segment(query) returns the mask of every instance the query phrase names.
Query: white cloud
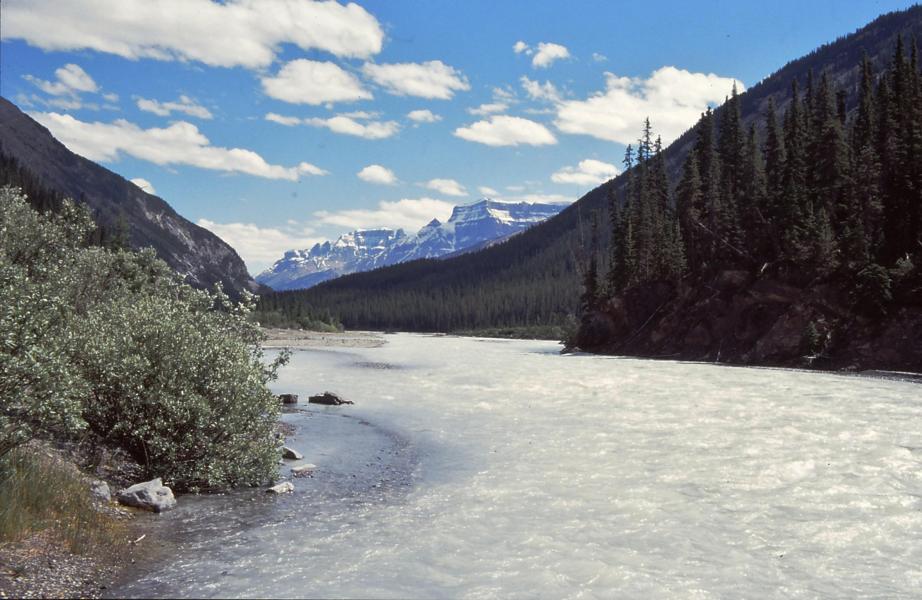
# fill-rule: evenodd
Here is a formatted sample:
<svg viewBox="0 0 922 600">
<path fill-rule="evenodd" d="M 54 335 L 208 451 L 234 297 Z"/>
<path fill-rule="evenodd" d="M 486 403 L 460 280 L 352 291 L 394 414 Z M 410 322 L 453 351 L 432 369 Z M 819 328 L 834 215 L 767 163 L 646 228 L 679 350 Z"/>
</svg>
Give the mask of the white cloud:
<svg viewBox="0 0 922 600">
<path fill-rule="evenodd" d="M 286 250 L 309 248 L 319 242 L 324 242 L 322 238 L 310 236 L 312 230 L 299 230 L 290 223 L 286 229 L 267 227 L 260 227 L 254 224 L 242 223 L 218 223 L 204 218 L 197 221 L 197 225 L 209 230 L 233 247 L 245 262 L 250 272 L 256 274 L 273 264 Z"/>
<path fill-rule="evenodd" d="M 390 137 L 400 131 L 400 124 L 395 121 L 377 121 L 369 120 L 378 114 L 362 111 L 349 113 L 343 113 L 327 118 L 316 117 L 303 119 L 296 117 L 281 115 L 269 112 L 265 115 L 264 119 L 286 126 L 305 125 L 316 127 L 326 128 L 336 133 L 350 135 L 367 139 L 382 139 Z M 366 120 L 365 124 L 359 121 Z"/>
<path fill-rule="evenodd" d="M 408 118 L 418 123 L 433 123 L 442 120 L 442 117 L 433 113 L 427 109 L 411 110 L 407 115 Z"/>
<path fill-rule="evenodd" d="M 491 197 L 495 197 L 499 195 L 498 191 L 490 187 L 486 186 L 479 186 L 478 191 L 481 195 Z"/>
<path fill-rule="evenodd" d="M 492 91 L 494 100 L 504 102 L 508 102 L 513 101 L 516 97 L 515 93 L 508 85 L 504 88 L 498 87 L 494 87 Z"/>
<path fill-rule="evenodd" d="M 402 228 L 409 232 L 415 232 L 434 218 L 438 218 L 443 222 L 449 218 L 454 207 L 452 203 L 437 199 L 425 197 L 416 199 L 403 199 L 396 201 L 380 201 L 376 209 L 348 209 L 334 212 L 326 211 L 315 212 L 314 216 L 320 223 L 339 226 L 350 230 L 377 227 Z"/>
<path fill-rule="evenodd" d="M 356 176 L 365 181 L 371 183 L 387 185 L 392 185 L 397 182 L 397 178 L 393 171 L 387 168 L 377 164 L 373 164 L 365 167 L 358 172 Z"/>
<path fill-rule="evenodd" d="M 270 112 L 265 115 L 265 120 L 271 121 L 282 125 L 289 126 L 293 126 L 298 125 L 302 123 L 302 119 L 295 117 L 285 116 Z"/>
<path fill-rule="evenodd" d="M 145 192 L 153 195 L 157 193 L 154 187 L 148 180 L 141 178 L 135 178 L 130 180 L 130 181 Z"/>
<path fill-rule="evenodd" d="M 206 108 L 193 99 L 185 95 L 181 95 L 178 101 L 160 102 L 156 100 L 138 97 L 136 103 L 140 110 L 153 113 L 159 116 L 168 116 L 173 112 L 179 112 L 194 117 L 205 119 L 213 119 L 212 113 Z"/>
<path fill-rule="evenodd" d="M 598 62 L 604 62 L 608 60 L 607 56 L 604 56 L 606 55 L 600 53 L 594 52 L 592 56 L 593 61 Z"/>
<path fill-rule="evenodd" d="M 37 78 L 31 75 L 25 75 L 24 78 L 35 85 L 45 93 L 56 96 L 68 95 L 75 96 L 82 92 L 96 93 L 99 88 L 95 81 L 78 65 L 71 63 L 57 69 L 55 73 L 56 81 L 51 82 Z"/>
<path fill-rule="evenodd" d="M 525 202 L 545 204 L 570 204 L 576 201 L 577 197 L 555 194 L 532 193 L 513 196 L 507 196 L 500 199 L 511 202 Z"/>
<path fill-rule="evenodd" d="M 569 50 L 564 46 L 554 43 L 550 43 L 540 42 L 538 47 L 532 58 L 532 65 L 536 68 L 548 68 L 554 62 L 558 60 L 569 58 L 570 56 Z"/>
<path fill-rule="evenodd" d="M 500 113 L 505 111 L 510 107 L 506 102 L 494 102 L 492 103 L 486 103 L 474 108 L 468 108 L 467 112 L 473 115 L 480 116 L 484 116 L 495 113 Z"/>
<path fill-rule="evenodd" d="M 328 118 L 310 118 L 302 120 L 304 124 L 315 127 L 324 127 L 336 133 L 350 135 L 370 139 L 384 139 L 392 136 L 400 130 L 400 124 L 394 121 L 370 121 L 366 123 L 362 123 L 352 118 L 341 115 Z"/>
<path fill-rule="evenodd" d="M 57 113 L 29 113 L 33 118 L 50 130 L 52 134 L 74 152 L 94 161 L 116 161 L 122 153 L 160 165 L 188 165 L 206 169 L 241 173 L 273 179 L 297 180 L 301 175 L 326 175 L 327 171 L 305 162 L 291 168 L 269 164 L 257 153 L 247 149 L 215 147 L 193 124 L 183 121 L 175 122 L 165 128 L 142 129 L 135 124 L 122 119 L 109 123 L 80 121 L 71 116 Z"/>
<path fill-rule="evenodd" d="M 117 102 L 119 99 L 119 95 L 115 93 L 105 93 L 107 94 L 103 94 L 103 99 L 107 101 L 108 102 Z"/>
<path fill-rule="evenodd" d="M 352 112 L 339 113 L 338 116 L 346 117 L 353 119 L 360 119 L 365 120 L 378 118 L 381 114 L 380 112 L 360 111 L 350 111 Z"/>
<path fill-rule="evenodd" d="M 644 118 L 649 116 L 656 130 L 662 137 L 664 144 L 671 142 L 695 123 L 706 106 L 722 102 L 729 94 L 734 83 L 741 92 L 744 88 L 742 81 L 713 74 L 693 73 L 670 66 L 665 66 L 653 72 L 648 79 L 620 77 L 606 72 L 606 89 L 592 95 L 585 100 L 572 100 L 559 103 L 555 126 L 563 132 L 588 135 L 601 139 L 628 144 L 636 139 Z"/>
<path fill-rule="evenodd" d="M 4 0 L 0 34 L 3 39 L 22 39 L 34 46 L 50 51 L 91 49 L 132 59 L 182 60 L 197 61 L 213 66 L 229 67 L 264 68 L 274 61 L 282 45 L 293 44 L 304 50 L 321 50 L 340 57 L 367 58 L 380 52 L 385 34 L 376 19 L 358 4 L 301 0 L 229 0 L 222 2 L 207 0 L 70 0 Z"/>
<path fill-rule="evenodd" d="M 524 118 L 501 115 L 497 115 L 485 120 L 478 121 L 466 127 L 459 128 L 454 131 L 454 135 L 463 139 L 492 146 L 543 145 L 557 144 L 556 138 L 544 125 Z"/>
<path fill-rule="evenodd" d="M 520 54 L 529 50 L 529 46 L 523 41 L 519 40 L 514 44 L 513 49 L 516 54 Z"/>
<path fill-rule="evenodd" d="M 574 184 L 582 186 L 596 186 L 618 175 L 620 171 L 615 165 L 592 159 L 586 159 L 579 162 L 576 167 L 568 166 L 562 168 L 551 175 L 551 180 L 556 183 L 567 184 Z"/>
<path fill-rule="evenodd" d="M 432 99 L 451 99 L 456 91 L 466 91 L 470 89 L 467 78 L 454 68 L 436 60 L 419 63 L 406 63 L 382 64 L 366 63 L 362 69 L 366 76 L 392 94 L 400 96 L 413 96 Z"/>
<path fill-rule="evenodd" d="M 548 101 L 553 102 L 559 102 L 562 96 L 552 82 L 546 80 L 544 84 L 530 79 L 526 76 L 522 76 L 520 79 L 521 84 L 526 93 L 531 99 Z"/>
<path fill-rule="evenodd" d="M 452 179 L 441 179 L 438 178 L 430 180 L 424 184 L 424 187 L 431 190 L 436 191 L 442 194 L 452 196 L 466 196 L 467 192 L 463 185 Z"/>
<path fill-rule="evenodd" d="M 268 96 L 290 103 L 317 105 L 329 103 L 372 99 L 372 94 L 364 89 L 357 78 L 337 65 L 329 62 L 321 62 L 304 59 L 296 59 L 285 64 L 275 76 L 266 76 L 261 79 L 263 89 Z"/>
</svg>

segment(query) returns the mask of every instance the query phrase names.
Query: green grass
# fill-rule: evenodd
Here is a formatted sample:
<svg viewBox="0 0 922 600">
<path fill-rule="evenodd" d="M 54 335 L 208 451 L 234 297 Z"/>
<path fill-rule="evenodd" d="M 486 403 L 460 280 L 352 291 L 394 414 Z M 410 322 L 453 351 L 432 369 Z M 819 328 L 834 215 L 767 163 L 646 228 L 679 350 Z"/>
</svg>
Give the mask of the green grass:
<svg viewBox="0 0 922 600">
<path fill-rule="evenodd" d="M 75 467 L 36 445 L 31 444 L 11 451 L 0 459 L 0 542 L 17 542 L 37 533 L 46 531 L 52 534 L 51 538 L 75 554 L 83 554 L 103 548 L 112 549 L 125 540 L 125 522 L 100 510 L 90 492 L 88 482 Z"/>
</svg>

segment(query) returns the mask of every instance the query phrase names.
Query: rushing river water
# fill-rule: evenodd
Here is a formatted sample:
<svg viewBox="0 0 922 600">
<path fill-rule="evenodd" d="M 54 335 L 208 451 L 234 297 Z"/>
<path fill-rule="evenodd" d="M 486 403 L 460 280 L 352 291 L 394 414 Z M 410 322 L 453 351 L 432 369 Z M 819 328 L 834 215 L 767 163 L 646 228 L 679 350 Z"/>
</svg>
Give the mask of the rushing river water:
<svg viewBox="0 0 922 600">
<path fill-rule="evenodd" d="M 318 467 L 314 477 L 294 479 L 295 493 L 280 498 L 249 490 L 219 497 L 181 498 L 179 510 L 159 516 L 176 537 L 167 557 L 114 594 L 140 596 L 464 598 L 566 598 L 918 597 L 922 592 L 922 386 L 911 383 L 802 372 L 557 354 L 557 344 L 400 335 L 381 348 L 298 351 L 282 372 L 276 390 L 306 395 L 329 389 L 355 401 L 355 406 L 320 408 L 305 405 L 284 418 L 300 429 L 290 443 Z"/>
</svg>

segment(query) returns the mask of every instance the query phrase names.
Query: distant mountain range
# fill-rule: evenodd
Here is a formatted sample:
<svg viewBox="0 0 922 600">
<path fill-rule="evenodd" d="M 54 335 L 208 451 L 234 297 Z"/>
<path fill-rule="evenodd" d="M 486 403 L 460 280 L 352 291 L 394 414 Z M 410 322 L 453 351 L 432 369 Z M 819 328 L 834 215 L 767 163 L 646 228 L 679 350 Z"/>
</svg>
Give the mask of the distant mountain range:
<svg viewBox="0 0 922 600">
<path fill-rule="evenodd" d="M 485 248 L 558 214 L 564 205 L 521 202 L 513 203 L 484 198 L 472 204 L 455 207 L 450 218 L 444 224 L 435 218 L 414 235 L 408 235 L 401 229 L 396 230 L 383 228 L 354 231 L 343 235 L 333 242 L 328 241 L 308 249 L 287 251 L 274 265 L 256 277 L 258 282 L 276 290 L 305 289 L 342 275 L 364 271 L 419 259 L 449 257 Z"/>
<path fill-rule="evenodd" d="M 159 256 L 175 270 L 186 277 L 187 282 L 197 287 L 208 287 L 220 281 L 229 292 L 259 291 L 260 287 L 250 276 L 243 261 L 233 248 L 209 231 L 192 223 L 181 216 L 161 198 L 147 193 L 121 176 L 69 150 L 45 128 L 4 98 L 0 97 L 0 152 L 14 159 L 49 189 L 85 204 L 99 224 L 112 227 L 121 221 L 126 223 L 131 246 L 135 248 L 153 247 Z"/>
</svg>

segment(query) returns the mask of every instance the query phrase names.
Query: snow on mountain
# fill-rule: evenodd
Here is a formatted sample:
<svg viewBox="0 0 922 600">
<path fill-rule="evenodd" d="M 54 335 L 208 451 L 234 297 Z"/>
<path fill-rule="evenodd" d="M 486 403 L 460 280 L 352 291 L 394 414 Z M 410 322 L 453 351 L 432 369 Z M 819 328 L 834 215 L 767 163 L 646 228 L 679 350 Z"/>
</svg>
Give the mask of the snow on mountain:
<svg viewBox="0 0 922 600">
<path fill-rule="evenodd" d="M 304 289 L 342 275 L 423 258 L 438 258 L 480 249 L 530 227 L 555 215 L 563 209 L 562 205 L 521 202 L 511 203 L 484 198 L 472 204 L 455 207 L 450 218 L 444 224 L 435 218 L 411 237 L 403 231 L 384 228 L 354 231 L 343 235 L 333 242 L 328 241 L 305 250 L 290 250 L 270 268 L 258 275 L 255 280 L 276 290 Z"/>
</svg>

